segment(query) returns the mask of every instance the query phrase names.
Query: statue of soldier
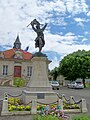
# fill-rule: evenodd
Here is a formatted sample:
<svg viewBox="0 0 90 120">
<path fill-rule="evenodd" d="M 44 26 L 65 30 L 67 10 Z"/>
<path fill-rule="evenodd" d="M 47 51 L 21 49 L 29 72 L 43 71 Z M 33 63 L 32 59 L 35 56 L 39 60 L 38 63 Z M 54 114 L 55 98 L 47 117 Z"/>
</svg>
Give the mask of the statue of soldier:
<svg viewBox="0 0 90 120">
<path fill-rule="evenodd" d="M 32 27 L 32 28 L 37 34 L 37 36 L 35 40 L 35 48 L 39 47 L 39 52 L 41 52 L 42 48 L 42 46 L 43 48 L 45 44 L 43 31 L 44 31 L 47 25 L 47 23 L 41 28 L 40 29 L 41 24 L 35 19 L 32 21 L 30 22 L 32 23 L 30 23 Z M 29 26 L 29 25 L 28 24 L 28 26 Z"/>
</svg>

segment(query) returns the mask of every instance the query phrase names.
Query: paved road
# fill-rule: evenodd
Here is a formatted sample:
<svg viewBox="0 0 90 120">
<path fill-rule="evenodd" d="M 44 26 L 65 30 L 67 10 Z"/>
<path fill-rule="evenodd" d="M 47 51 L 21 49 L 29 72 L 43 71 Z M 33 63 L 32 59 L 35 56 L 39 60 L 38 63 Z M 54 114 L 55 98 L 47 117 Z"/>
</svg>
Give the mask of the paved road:
<svg viewBox="0 0 90 120">
<path fill-rule="evenodd" d="M 78 101 L 82 98 L 86 99 L 87 102 L 88 114 L 90 114 L 90 89 L 78 89 L 80 90 L 76 89 L 70 89 L 66 87 L 60 87 L 60 90 L 54 92 L 58 92 L 61 96 L 61 94 L 65 94 L 68 99 L 71 97 L 69 96 L 74 96 L 76 101 Z M 14 95 L 18 95 L 22 93 L 22 90 L 25 90 L 27 88 L 20 88 L 10 87 L 0 86 L 0 99 L 2 99 L 5 92 L 7 92 L 9 94 Z M 32 116 L 27 115 L 29 116 L 14 116 L 10 117 L 12 116 L 4 117 L 0 117 L 0 120 L 20 120 L 18 119 L 23 120 L 32 120 L 31 117 Z"/>
</svg>

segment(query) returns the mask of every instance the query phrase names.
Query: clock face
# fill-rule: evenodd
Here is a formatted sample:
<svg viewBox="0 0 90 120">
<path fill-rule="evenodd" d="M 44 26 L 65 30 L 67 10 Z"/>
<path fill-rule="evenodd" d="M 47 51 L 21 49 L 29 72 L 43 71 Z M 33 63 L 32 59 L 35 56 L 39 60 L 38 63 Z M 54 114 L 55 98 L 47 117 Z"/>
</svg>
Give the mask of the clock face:
<svg viewBox="0 0 90 120">
<path fill-rule="evenodd" d="M 19 44 L 16 44 L 16 48 L 19 48 Z"/>
</svg>

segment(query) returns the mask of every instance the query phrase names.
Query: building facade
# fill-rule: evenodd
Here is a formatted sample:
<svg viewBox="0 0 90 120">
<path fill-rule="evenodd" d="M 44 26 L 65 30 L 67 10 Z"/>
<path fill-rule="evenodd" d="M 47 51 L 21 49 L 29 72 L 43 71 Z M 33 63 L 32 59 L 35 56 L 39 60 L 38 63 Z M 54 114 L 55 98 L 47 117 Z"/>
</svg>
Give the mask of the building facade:
<svg viewBox="0 0 90 120">
<path fill-rule="evenodd" d="M 15 40 L 13 48 L 5 51 L 0 52 L 0 84 L 4 84 L 6 82 L 12 81 L 14 77 L 18 77 L 22 78 L 26 80 L 29 80 L 32 73 L 32 66 L 33 68 L 32 64 L 33 65 L 31 60 L 32 58 L 32 54 L 28 52 L 21 49 L 21 45 L 20 40 L 18 35 L 16 39 L 17 40 Z"/>
</svg>

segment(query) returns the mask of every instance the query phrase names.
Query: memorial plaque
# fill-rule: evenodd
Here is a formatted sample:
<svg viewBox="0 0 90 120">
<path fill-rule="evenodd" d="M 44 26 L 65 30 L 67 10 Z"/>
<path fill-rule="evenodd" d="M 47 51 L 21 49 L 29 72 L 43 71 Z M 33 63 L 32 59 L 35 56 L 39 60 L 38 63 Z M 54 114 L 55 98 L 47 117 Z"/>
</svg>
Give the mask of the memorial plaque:
<svg viewBox="0 0 90 120">
<path fill-rule="evenodd" d="M 45 98 L 45 94 L 43 93 L 37 93 L 37 99 L 44 99 Z"/>
</svg>

